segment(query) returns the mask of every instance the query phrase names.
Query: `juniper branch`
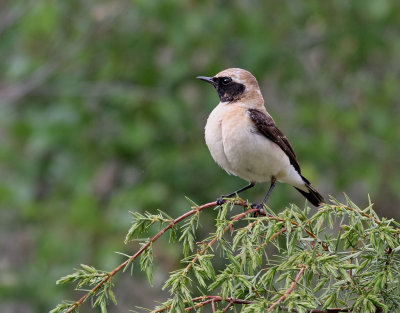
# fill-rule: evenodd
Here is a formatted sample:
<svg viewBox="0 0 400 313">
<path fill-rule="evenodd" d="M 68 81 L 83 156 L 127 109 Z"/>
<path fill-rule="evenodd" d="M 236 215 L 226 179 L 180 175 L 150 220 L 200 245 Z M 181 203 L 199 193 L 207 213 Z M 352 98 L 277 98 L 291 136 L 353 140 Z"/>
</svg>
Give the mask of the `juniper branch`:
<svg viewBox="0 0 400 313">
<path fill-rule="evenodd" d="M 222 298 L 221 296 L 205 295 L 207 296 L 202 296 L 193 298 L 192 301 L 195 302 L 199 302 L 192 306 L 185 308 L 186 311 L 190 311 L 204 306 L 207 304 L 211 303 L 213 307 L 213 310 L 215 310 L 215 305 L 212 303 L 219 302 L 223 302 L 221 301 L 237 304 L 248 304 L 252 303 L 251 301 L 228 297 L 230 298 Z M 164 312 L 164 311 L 169 309 L 169 307 L 165 307 L 153 311 L 150 313 L 159 313 Z"/>
<path fill-rule="evenodd" d="M 181 276 L 185 276 L 191 268 L 201 255 L 203 255 L 207 250 L 211 248 L 214 243 L 218 240 L 218 236 L 216 236 L 211 240 L 209 241 L 205 248 L 200 251 L 190 262 L 184 270 Z M 249 214 L 260 211 L 260 209 L 253 208 L 246 211 L 238 215 L 232 219 L 232 222 L 239 220 Z M 224 233 L 231 228 L 231 224 L 230 224 L 224 228 Z"/>
<path fill-rule="evenodd" d="M 195 242 L 199 211 L 216 206 L 216 202 L 195 206 L 189 211 L 174 220 L 161 212 L 161 219 L 148 213 L 135 218 L 127 238 L 145 233 L 154 222 L 159 222 L 162 228 L 157 234 L 146 241 L 135 254 L 130 256 L 111 272 L 92 270 L 97 278 L 89 283 L 81 280 L 74 274 L 63 281 L 77 281 L 81 285 L 90 285 L 91 290 L 74 303 L 59 305 L 54 312 L 72 313 L 90 297 L 97 297 L 94 306 L 99 305 L 99 294 L 103 297 L 101 304 L 103 310 L 107 299 L 114 299 L 106 294 L 111 291 L 113 276 L 130 265 L 136 258 L 145 256 L 151 251 L 153 243 L 170 229 L 172 238 L 177 238 L 175 225 L 185 220 L 185 224 L 179 229 L 186 264 L 183 268 L 172 273 L 164 288 L 170 286 L 173 297 L 150 312 L 157 313 L 166 311 L 183 312 L 196 311 L 207 305 L 211 305 L 212 312 L 227 312 L 238 304 L 244 312 L 273 312 L 279 309 L 285 312 L 330 313 L 355 312 L 389 312 L 400 302 L 399 289 L 400 243 L 398 223 L 392 220 L 380 219 L 370 206 L 362 210 L 348 199 L 347 205 L 336 202 L 332 205 L 326 204 L 314 214 L 308 217 L 308 209 L 301 210 L 293 205 L 277 215 L 269 210 L 249 208 L 248 203 L 240 199 L 225 200 L 232 205 L 237 205 L 247 208 L 244 212 L 227 219 L 228 205 L 224 206 L 218 215 L 215 233 L 204 241 Z M 222 250 L 227 267 L 215 276 L 212 260 L 214 255 L 211 250 Z M 194 285 L 204 294 L 216 291 L 216 295 L 197 296 Z M 280 252 L 271 256 L 267 248 L 271 244 Z M 337 235 L 332 234 L 337 218 L 341 219 Z M 246 217 L 249 222 L 237 228 L 236 222 Z M 195 244 L 199 247 L 196 253 L 188 259 L 187 252 L 195 250 Z M 152 272 L 151 265 L 147 262 L 141 269 Z M 252 213 L 256 213 L 259 218 L 247 218 Z M 225 235 L 231 229 L 232 239 Z"/>
<path fill-rule="evenodd" d="M 123 269 L 131 262 L 141 255 L 146 249 L 150 247 L 152 243 L 153 243 L 167 231 L 183 220 L 196 213 L 208 208 L 213 207 L 217 205 L 216 201 L 198 206 L 189 211 L 177 218 L 172 221 L 166 226 L 162 229 L 154 236 L 134 254 L 106 275 L 107 276 L 88 292 L 75 302 L 71 306 L 65 313 L 71 313 L 79 307 L 89 296 L 94 294 L 107 282 L 114 276 Z M 234 204 L 246 207 L 247 203 L 242 200 L 238 200 Z"/>
<path fill-rule="evenodd" d="M 196 297 L 191 300 L 194 302 L 199 302 L 192 306 L 191 306 L 184 309 L 188 312 L 193 310 L 204 306 L 211 303 L 213 311 L 215 313 L 215 303 L 220 302 L 228 302 L 228 304 L 225 308 L 225 310 L 228 306 L 228 309 L 235 304 L 244 305 L 253 303 L 252 301 L 235 298 L 230 297 L 226 298 L 220 296 L 206 295 L 204 296 Z M 352 311 L 350 308 L 330 308 L 325 310 L 315 309 L 307 309 L 306 312 L 313 313 L 343 313 Z M 290 309 L 283 307 L 282 309 L 283 311 L 296 313 L 299 312 L 297 309 Z M 152 311 L 151 313 L 159 313 L 163 312 L 169 308 L 165 307 L 160 309 Z"/>
<path fill-rule="evenodd" d="M 303 266 L 298 273 L 295 279 L 287 291 L 275 302 L 268 308 L 267 313 L 271 312 L 277 305 L 286 299 L 295 288 L 297 284 L 302 276 L 306 268 L 307 267 Z"/>
</svg>

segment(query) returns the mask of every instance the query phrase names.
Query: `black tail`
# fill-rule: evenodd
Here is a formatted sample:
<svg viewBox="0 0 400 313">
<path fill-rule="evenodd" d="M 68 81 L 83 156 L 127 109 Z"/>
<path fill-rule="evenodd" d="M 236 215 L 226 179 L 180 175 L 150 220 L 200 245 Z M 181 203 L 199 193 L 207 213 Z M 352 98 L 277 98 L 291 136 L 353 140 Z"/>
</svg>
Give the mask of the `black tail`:
<svg viewBox="0 0 400 313">
<path fill-rule="evenodd" d="M 307 192 L 295 187 L 310 203 L 317 207 L 325 203 L 325 201 L 323 197 L 317 190 L 313 188 L 311 184 L 307 179 L 302 176 L 303 181 L 304 181 L 306 186 L 308 190 Z"/>
</svg>

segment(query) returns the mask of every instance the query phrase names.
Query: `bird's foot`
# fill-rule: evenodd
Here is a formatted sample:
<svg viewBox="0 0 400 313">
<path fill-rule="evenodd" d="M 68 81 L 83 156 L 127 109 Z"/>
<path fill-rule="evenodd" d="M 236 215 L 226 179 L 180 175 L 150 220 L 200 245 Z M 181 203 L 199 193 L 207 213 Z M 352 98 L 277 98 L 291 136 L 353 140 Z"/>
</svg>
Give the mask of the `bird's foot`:
<svg viewBox="0 0 400 313">
<path fill-rule="evenodd" d="M 221 196 L 217 198 L 216 203 L 219 207 L 220 206 L 225 203 L 226 200 L 223 199 L 227 196 L 223 195 L 221 195 Z"/>
<path fill-rule="evenodd" d="M 252 215 L 254 217 L 258 217 L 260 215 L 264 215 L 265 211 L 264 213 L 264 203 L 257 203 L 259 204 L 255 203 L 257 204 L 251 204 L 250 207 L 255 210 Z"/>
</svg>

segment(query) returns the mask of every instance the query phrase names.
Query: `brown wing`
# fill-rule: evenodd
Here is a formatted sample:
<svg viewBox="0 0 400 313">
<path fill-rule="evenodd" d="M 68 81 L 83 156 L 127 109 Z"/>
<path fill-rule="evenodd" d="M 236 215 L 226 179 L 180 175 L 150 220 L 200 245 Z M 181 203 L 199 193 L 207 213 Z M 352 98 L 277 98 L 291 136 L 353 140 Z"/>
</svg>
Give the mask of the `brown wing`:
<svg viewBox="0 0 400 313">
<path fill-rule="evenodd" d="M 266 137 L 275 143 L 285 152 L 289 159 L 293 167 L 301 174 L 300 166 L 297 161 L 295 153 L 290 143 L 287 138 L 277 127 L 273 119 L 269 116 L 258 110 L 254 109 L 248 109 L 250 118 L 255 125 L 258 132 Z"/>
</svg>

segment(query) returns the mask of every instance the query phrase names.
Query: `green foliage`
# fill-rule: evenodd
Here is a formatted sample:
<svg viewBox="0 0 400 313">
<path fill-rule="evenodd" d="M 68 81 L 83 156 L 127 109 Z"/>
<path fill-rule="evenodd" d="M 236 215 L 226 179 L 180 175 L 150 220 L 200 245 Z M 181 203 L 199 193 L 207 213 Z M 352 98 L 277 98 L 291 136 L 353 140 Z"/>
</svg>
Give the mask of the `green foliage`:
<svg viewBox="0 0 400 313">
<path fill-rule="evenodd" d="M 165 213 L 161 212 L 157 215 L 151 214 L 147 212 L 144 214 L 137 212 L 130 212 L 132 216 L 134 221 L 131 226 L 125 239 L 125 243 L 131 241 L 136 235 L 145 233 L 153 224 L 158 223 L 162 225 L 166 223 L 170 223 L 173 219 L 166 215 Z"/>
<path fill-rule="evenodd" d="M 398 222 L 378 217 L 371 204 L 364 209 L 360 209 L 349 198 L 345 205 L 332 198 L 332 204 L 325 204 L 311 215 L 309 206 L 301 209 L 294 205 L 277 214 L 267 209 L 260 211 L 253 209 L 239 199 L 234 199 L 222 205 L 215 221 L 215 231 L 199 243 L 195 241 L 199 225 L 199 214 L 204 206 L 196 206 L 183 218 L 175 220 L 165 218 L 163 212 L 157 215 L 132 213 L 133 219 L 129 237 L 142 236 L 148 232 L 149 226 L 157 222 L 173 224 L 169 229 L 176 229 L 176 220 L 182 221 L 182 226 L 177 230 L 185 257 L 181 261 L 183 267 L 172 272 L 162 288 L 169 290 L 171 297 L 150 312 L 182 312 L 193 310 L 200 311 L 203 307 L 212 303 L 213 307 L 224 312 L 233 307 L 242 312 L 309 312 L 315 309 L 325 312 L 335 309 L 350 312 L 374 313 L 379 312 L 395 312 L 400 306 L 400 231 Z M 60 279 L 57 283 L 76 282 L 78 288 L 97 285 L 108 274 L 82 264 L 82 269 Z M 141 269 L 147 273 L 148 279 L 152 284 L 152 266 L 154 262 L 152 247 L 156 239 L 167 230 L 164 226 L 157 235 L 148 240 L 140 260 Z M 105 313 L 107 298 L 115 301 L 111 288 L 111 279 L 88 295 L 95 298 L 93 306 L 100 306 Z M 246 211 L 232 216 L 237 207 L 235 203 L 243 206 Z M 63 304 L 51 312 L 67 312 L 68 307 Z M 217 269 L 222 260 L 223 266 Z"/>
<path fill-rule="evenodd" d="M 56 284 L 63 284 L 71 282 L 76 282 L 76 290 L 84 290 L 83 287 L 87 287 L 92 288 L 96 286 L 101 282 L 106 279 L 107 279 L 102 286 L 94 291 L 94 296 L 92 304 L 93 307 L 99 307 L 102 313 L 107 313 L 107 303 L 110 299 L 115 305 L 117 303 L 115 296 L 112 290 L 113 284 L 111 277 L 109 277 L 110 273 L 98 270 L 91 266 L 81 264 L 81 269 L 77 270 L 73 273 L 69 275 L 63 277 L 58 280 Z M 50 313 L 54 313 L 65 312 L 70 311 L 71 313 L 79 311 L 74 308 L 74 302 L 68 301 L 58 305 L 57 307 L 50 311 Z"/>
<path fill-rule="evenodd" d="M 193 252 L 195 244 L 195 232 L 199 224 L 199 214 L 197 213 L 193 215 L 182 225 L 181 230 L 181 236 L 179 237 L 179 241 L 181 241 L 183 245 L 183 254 L 186 258 L 188 256 L 190 252 Z"/>
</svg>

